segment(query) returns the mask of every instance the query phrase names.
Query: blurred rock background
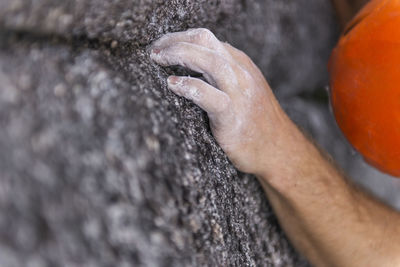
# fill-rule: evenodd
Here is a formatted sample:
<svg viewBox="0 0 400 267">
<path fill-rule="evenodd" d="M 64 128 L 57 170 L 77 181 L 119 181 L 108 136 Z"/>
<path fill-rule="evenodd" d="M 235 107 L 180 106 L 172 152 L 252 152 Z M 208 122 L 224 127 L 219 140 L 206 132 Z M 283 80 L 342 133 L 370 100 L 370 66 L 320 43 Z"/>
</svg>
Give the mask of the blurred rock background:
<svg viewBox="0 0 400 267">
<path fill-rule="evenodd" d="M 259 185 L 253 176 L 237 173 L 211 136 L 206 115 L 197 107 L 167 90 L 165 78 L 176 69 L 162 69 L 149 60 L 147 46 L 164 33 L 195 27 L 209 27 L 222 40 L 227 41 L 249 54 L 267 77 L 284 107 L 292 118 L 316 139 L 354 179 L 396 207 L 400 209 L 399 181 L 379 173 L 366 165 L 344 140 L 336 126 L 328 106 L 326 62 L 339 34 L 329 0 L 246 0 L 196 0 L 79 0 L 67 1 L 45 0 L 1 0 L 0 5 L 0 266 L 308 266 L 295 252 L 280 229 Z"/>
</svg>

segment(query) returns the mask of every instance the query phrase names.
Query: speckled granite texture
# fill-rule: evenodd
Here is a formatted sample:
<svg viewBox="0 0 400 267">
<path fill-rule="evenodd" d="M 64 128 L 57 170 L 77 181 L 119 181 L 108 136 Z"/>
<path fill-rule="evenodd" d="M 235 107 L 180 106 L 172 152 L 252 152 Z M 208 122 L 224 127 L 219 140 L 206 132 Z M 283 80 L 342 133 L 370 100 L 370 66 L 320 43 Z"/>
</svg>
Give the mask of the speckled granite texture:
<svg viewBox="0 0 400 267">
<path fill-rule="evenodd" d="M 276 219 L 257 181 L 251 176 L 238 173 L 215 142 L 209 131 L 207 117 L 199 108 L 168 91 L 165 82 L 168 73 L 182 70 L 164 69 L 150 62 L 146 49 L 148 44 L 166 32 L 184 30 L 190 27 L 207 27 L 214 31 L 218 37 L 242 49 L 252 57 L 269 79 L 286 108 L 295 115 L 306 114 L 298 121 L 318 137 L 322 118 L 312 119 L 309 106 L 313 107 L 317 92 L 327 84 L 325 64 L 335 40 L 335 26 L 329 0 L 311 0 L 247 0 L 192 1 L 188 0 L 81 0 L 67 1 L 45 0 L 1 0 L 0 5 L 0 266 L 291 266 L 307 266 L 306 262 L 297 255 L 278 226 Z M 325 129 L 325 139 L 328 149 L 336 135 Z"/>
</svg>

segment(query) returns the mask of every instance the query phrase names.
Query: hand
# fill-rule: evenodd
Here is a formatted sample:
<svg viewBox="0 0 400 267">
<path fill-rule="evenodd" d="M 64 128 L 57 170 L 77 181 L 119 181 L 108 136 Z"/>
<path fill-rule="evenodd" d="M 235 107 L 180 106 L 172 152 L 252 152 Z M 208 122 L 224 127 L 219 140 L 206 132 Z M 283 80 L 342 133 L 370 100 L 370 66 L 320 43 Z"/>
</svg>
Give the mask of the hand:
<svg viewBox="0 0 400 267">
<path fill-rule="evenodd" d="M 203 74 L 208 83 L 195 78 L 173 76 L 168 78 L 169 88 L 177 94 L 193 101 L 208 113 L 212 131 L 216 139 L 237 168 L 245 172 L 256 174 L 260 181 L 277 215 L 281 225 L 297 249 L 303 253 L 315 266 L 400 266 L 399 252 L 400 248 L 400 216 L 354 187 L 344 179 L 338 170 L 304 136 L 283 112 L 263 76 L 258 69 L 246 55 L 227 44 L 219 42 L 210 31 L 203 29 L 195 29 L 184 32 L 167 34 L 153 44 L 151 57 L 161 65 L 181 65 Z"/>
<path fill-rule="evenodd" d="M 192 101 L 206 111 L 209 117 L 212 132 L 218 143 L 238 169 L 245 172 L 256 174 L 266 162 L 270 162 L 269 157 L 273 158 L 277 157 L 278 151 L 285 142 L 283 138 L 286 134 L 284 128 L 291 123 L 280 107 L 263 75 L 247 55 L 226 43 L 220 42 L 208 29 L 192 29 L 187 31 L 167 34 L 152 44 L 151 58 L 159 64 L 164 66 L 175 65 L 180 65 L 202 74 L 208 83 L 196 78 L 171 76 L 168 79 L 168 86 L 175 93 Z"/>
</svg>

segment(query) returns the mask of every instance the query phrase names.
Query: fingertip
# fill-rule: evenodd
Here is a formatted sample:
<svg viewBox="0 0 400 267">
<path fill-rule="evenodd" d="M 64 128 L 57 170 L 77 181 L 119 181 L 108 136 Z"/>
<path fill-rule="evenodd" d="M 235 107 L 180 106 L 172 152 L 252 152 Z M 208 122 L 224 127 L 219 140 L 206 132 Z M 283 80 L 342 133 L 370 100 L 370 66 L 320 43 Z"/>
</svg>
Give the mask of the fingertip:
<svg viewBox="0 0 400 267">
<path fill-rule="evenodd" d="M 180 77 L 176 76 L 169 76 L 167 80 L 168 88 L 176 94 L 180 96 L 182 96 L 181 88 L 180 83 Z"/>
<path fill-rule="evenodd" d="M 180 78 L 176 76 L 169 76 L 167 80 L 168 84 L 173 86 L 178 84 L 180 80 Z"/>
<path fill-rule="evenodd" d="M 151 53 L 156 55 L 160 53 L 161 51 L 161 49 L 157 48 L 152 48 Z"/>
<path fill-rule="evenodd" d="M 158 48 L 151 48 L 150 53 L 150 58 L 155 61 L 159 61 L 160 59 L 160 54 L 161 50 Z"/>
</svg>

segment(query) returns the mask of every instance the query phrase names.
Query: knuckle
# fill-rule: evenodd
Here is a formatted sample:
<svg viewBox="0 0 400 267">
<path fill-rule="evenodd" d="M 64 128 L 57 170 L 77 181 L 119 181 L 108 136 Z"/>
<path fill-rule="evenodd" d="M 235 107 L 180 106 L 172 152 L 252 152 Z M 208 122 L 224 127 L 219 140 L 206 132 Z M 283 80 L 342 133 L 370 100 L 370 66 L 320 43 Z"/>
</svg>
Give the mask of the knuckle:
<svg viewBox="0 0 400 267">
<path fill-rule="evenodd" d="M 251 60 L 246 53 L 241 50 L 236 48 L 228 43 L 225 43 L 225 46 L 235 55 L 238 60 L 242 61 L 247 64 L 248 64 L 252 61 Z"/>
<path fill-rule="evenodd" d="M 202 37 L 207 38 L 214 37 L 214 35 L 209 29 L 203 28 L 199 28 L 199 35 Z"/>
<path fill-rule="evenodd" d="M 209 30 L 205 28 L 197 28 L 199 29 L 195 29 L 193 33 L 194 38 L 198 40 L 198 41 L 205 42 L 212 41 L 210 40 L 216 39 L 215 35 Z"/>
</svg>

